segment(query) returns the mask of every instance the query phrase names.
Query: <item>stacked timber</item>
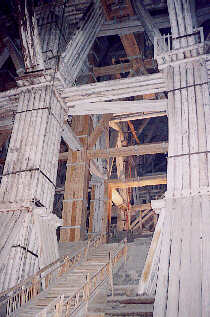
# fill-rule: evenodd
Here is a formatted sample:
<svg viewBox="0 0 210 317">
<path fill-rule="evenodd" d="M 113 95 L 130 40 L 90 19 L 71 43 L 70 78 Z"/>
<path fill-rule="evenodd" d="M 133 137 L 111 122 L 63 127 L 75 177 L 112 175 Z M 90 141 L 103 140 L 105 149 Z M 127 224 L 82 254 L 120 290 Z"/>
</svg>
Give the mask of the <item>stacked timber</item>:
<svg viewBox="0 0 210 317">
<path fill-rule="evenodd" d="M 168 168 L 167 180 L 168 186 L 166 197 L 166 207 L 159 266 L 154 312 L 154 317 L 209 316 L 210 268 L 210 255 L 209 251 L 210 235 L 209 215 L 210 205 L 210 104 L 208 86 L 208 74 L 205 59 L 194 45 L 196 38 L 192 31 L 192 19 L 190 11 L 189 1 L 168 0 L 169 13 L 171 22 L 174 48 L 173 61 L 165 70 L 166 80 L 168 84 L 168 109 L 169 131 Z"/>
<path fill-rule="evenodd" d="M 60 71 L 65 79 L 66 84 L 71 85 L 74 83 L 81 69 L 81 67 L 85 61 L 90 50 L 95 40 L 97 34 L 100 29 L 101 25 L 103 24 L 104 20 L 103 12 L 101 4 L 99 0 L 96 0 L 92 5 L 85 17 L 83 22 L 79 29 L 71 39 L 61 57 L 60 64 Z"/>
<path fill-rule="evenodd" d="M 45 224 L 41 231 L 44 236 L 47 232 L 48 239 L 40 234 L 40 231 L 33 217 L 34 204 L 46 207 L 48 213 L 52 212 L 54 198 L 58 159 L 63 121 L 63 110 L 58 102 L 50 85 L 44 85 L 37 88 L 23 89 L 19 96 L 19 102 L 4 169 L 0 191 L 0 219 L 1 229 L 0 256 L 1 260 L 0 265 L 0 281 L 1 289 L 5 289 L 13 286 L 22 279 L 32 274 L 44 265 L 48 264 L 53 259 L 57 258 L 58 254 L 54 245 L 56 243 L 56 235 L 55 230 L 56 224 L 50 225 L 50 216 L 45 220 Z M 42 260 L 41 249 L 48 250 L 48 259 Z M 54 235 L 54 239 L 50 236 Z"/>
<path fill-rule="evenodd" d="M 40 88 L 33 88 L 22 91 L 19 98 L 19 102 L 6 161 L 3 174 L 0 192 L 0 202 L 22 203 L 37 200 L 44 206 L 50 210 L 52 210 L 58 161 L 58 157 L 63 120 L 63 111 L 59 103 L 55 98 L 51 86 L 45 86 Z"/>
<path fill-rule="evenodd" d="M 166 90 L 166 86 L 164 78 L 162 73 L 155 73 L 142 76 L 133 77 L 118 79 L 79 86 L 66 88 L 62 93 L 62 97 L 65 101 L 69 107 L 81 106 L 81 104 L 84 108 L 86 103 L 94 103 L 104 101 L 114 100 L 128 97 L 148 94 L 162 92 Z M 116 109 L 118 113 L 121 113 L 121 109 L 118 102 L 118 109 Z"/>
</svg>

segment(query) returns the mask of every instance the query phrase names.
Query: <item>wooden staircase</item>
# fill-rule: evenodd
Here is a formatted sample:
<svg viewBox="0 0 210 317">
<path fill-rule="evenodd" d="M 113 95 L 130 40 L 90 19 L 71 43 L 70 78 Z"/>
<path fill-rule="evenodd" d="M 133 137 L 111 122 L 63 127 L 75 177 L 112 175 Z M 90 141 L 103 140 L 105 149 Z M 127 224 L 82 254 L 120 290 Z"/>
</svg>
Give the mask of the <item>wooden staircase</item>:
<svg viewBox="0 0 210 317">
<path fill-rule="evenodd" d="M 123 241 L 119 244 L 99 244 L 101 245 L 89 249 L 87 254 L 82 259 L 66 270 L 61 270 L 53 282 L 44 290 L 40 291 L 38 288 L 46 284 L 46 279 L 29 293 L 28 294 L 24 293 L 24 287 L 22 282 L 22 286 L 15 290 L 14 289 L 11 297 L 11 290 L 8 290 L 7 294 L 0 294 L 8 297 L 3 301 L 5 309 L 5 313 L 1 315 L 3 306 L 0 301 L 0 316 L 19 316 L 24 317 L 28 316 L 41 317 L 54 316 L 58 317 L 65 316 L 75 316 L 80 309 L 86 307 L 88 302 L 95 294 L 100 285 L 102 285 L 109 278 L 112 285 L 112 269 L 123 256 L 126 257 L 127 248 L 126 241 Z M 27 296 L 31 297 L 29 301 L 25 300 Z"/>
</svg>

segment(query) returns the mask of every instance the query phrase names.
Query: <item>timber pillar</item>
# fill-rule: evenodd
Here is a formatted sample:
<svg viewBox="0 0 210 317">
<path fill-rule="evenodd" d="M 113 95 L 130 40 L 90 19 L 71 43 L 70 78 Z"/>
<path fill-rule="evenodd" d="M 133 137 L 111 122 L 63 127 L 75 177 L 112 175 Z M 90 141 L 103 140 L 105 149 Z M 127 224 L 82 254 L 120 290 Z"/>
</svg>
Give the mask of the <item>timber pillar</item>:
<svg viewBox="0 0 210 317">
<path fill-rule="evenodd" d="M 89 162 L 87 159 L 87 149 L 89 130 L 90 127 L 89 122 L 90 119 L 89 116 L 74 116 L 72 123 L 72 128 L 77 136 L 78 136 L 84 148 L 80 151 L 73 151 L 69 150 L 67 165 L 64 199 L 63 202 L 63 215 L 62 213 L 63 223 L 64 227 L 61 232 L 61 242 L 84 240 L 85 238 L 86 227 L 87 207 L 88 184 L 89 170 Z"/>
<path fill-rule="evenodd" d="M 172 29 L 172 49 L 158 57 L 159 68 L 164 70 L 168 87 L 168 109 L 169 131 L 168 166 L 167 179 L 166 208 L 163 231 L 154 312 L 155 317 L 209 316 L 210 312 L 209 304 L 210 282 L 210 253 L 209 249 L 210 237 L 210 157 L 210 110 L 207 69 L 205 58 L 205 47 L 201 31 L 194 30 L 192 26 L 192 19 L 188 1 L 168 0 L 168 6 Z"/>
<path fill-rule="evenodd" d="M 45 237 L 41 242 L 37 227 L 41 225 L 35 221 L 35 208 L 40 207 L 42 211 L 36 219 L 44 219 L 45 216 L 51 219 L 50 213 L 52 212 L 56 182 L 57 168 L 60 143 L 64 112 L 59 102 L 54 95 L 53 87 L 46 80 L 46 78 L 41 71 L 36 76 L 27 74 L 20 79 L 22 89 L 19 95 L 19 101 L 8 151 L 2 178 L 0 193 L 0 222 L 1 226 L 0 231 L 1 236 L 0 247 L 0 289 L 5 289 L 14 285 L 24 278 L 38 270 L 42 266 L 46 265 L 55 260 L 58 256 L 58 250 L 53 243 L 53 251 L 49 242 L 48 249 L 50 252 L 46 263 L 42 256 L 46 256 L 40 251 L 45 249 L 46 241 L 51 242 Z M 49 235 L 55 235 L 56 226 L 48 227 L 47 219 L 41 230 L 47 230 Z M 28 87 L 28 82 L 35 84 Z"/>
</svg>

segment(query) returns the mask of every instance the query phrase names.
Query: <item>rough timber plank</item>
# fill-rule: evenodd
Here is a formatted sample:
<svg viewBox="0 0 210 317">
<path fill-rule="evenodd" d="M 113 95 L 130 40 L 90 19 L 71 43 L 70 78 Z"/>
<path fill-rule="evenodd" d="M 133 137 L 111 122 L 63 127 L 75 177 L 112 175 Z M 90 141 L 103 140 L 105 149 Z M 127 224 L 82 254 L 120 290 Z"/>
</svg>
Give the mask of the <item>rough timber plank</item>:
<svg viewBox="0 0 210 317">
<path fill-rule="evenodd" d="M 100 158 L 121 157 L 129 156 L 134 155 L 144 155 L 148 154 L 165 153 L 167 152 L 168 144 L 164 142 L 160 142 L 162 143 L 153 143 L 143 144 L 132 146 L 113 148 L 111 148 L 103 150 L 89 150 L 87 151 L 87 155 L 88 159 Z"/>
<path fill-rule="evenodd" d="M 76 115 L 78 114 L 82 115 L 89 114 L 103 114 L 107 113 L 107 114 L 111 113 L 115 114 L 126 113 L 141 113 L 145 112 L 145 114 L 140 114 L 143 116 L 147 114 L 153 116 L 158 115 L 158 111 L 164 113 L 167 109 L 167 99 L 163 100 L 164 99 L 158 100 L 149 100 L 143 99 L 145 100 L 125 101 L 108 101 L 88 102 L 84 104 L 77 104 L 75 107 L 69 108 L 68 113 L 72 115 Z"/>
<path fill-rule="evenodd" d="M 152 185 L 165 184 L 167 183 L 166 175 L 164 174 L 158 174 L 156 175 L 154 174 L 150 176 L 146 176 L 132 179 L 118 180 L 111 180 L 111 179 L 108 181 L 110 188 L 121 188 L 136 187 L 140 187 Z"/>
<path fill-rule="evenodd" d="M 166 142 L 162 142 L 160 143 L 151 143 L 132 146 L 124 147 L 113 148 L 97 150 L 87 150 L 87 158 L 90 159 L 101 158 L 120 157 L 135 155 L 142 155 L 151 154 L 162 153 L 166 153 L 168 148 L 168 144 Z M 59 154 L 59 159 L 62 160 L 66 161 L 68 157 L 68 152 L 64 152 Z"/>
<path fill-rule="evenodd" d="M 80 104 L 84 104 L 87 102 L 91 102 L 104 101 L 112 99 L 117 99 L 126 97 L 152 93 L 158 91 L 166 91 L 165 82 L 162 73 L 149 74 L 151 75 L 138 76 L 131 78 L 118 79 L 114 80 L 79 86 L 64 89 L 63 93 L 61 95 L 66 101 L 69 107 L 74 106 Z"/>
<path fill-rule="evenodd" d="M 84 238 L 85 227 L 86 213 L 87 196 L 89 165 L 86 156 L 87 140 L 89 132 L 89 116 L 74 116 L 72 123 L 72 128 L 75 133 L 80 140 L 83 145 L 83 149 L 79 151 L 73 151 L 69 150 L 68 155 L 67 168 L 64 197 L 62 217 L 64 222 L 64 226 L 80 226 L 80 228 L 72 229 L 66 228 L 61 231 L 61 242 L 70 241 L 77 241 Z"/>
</svg>

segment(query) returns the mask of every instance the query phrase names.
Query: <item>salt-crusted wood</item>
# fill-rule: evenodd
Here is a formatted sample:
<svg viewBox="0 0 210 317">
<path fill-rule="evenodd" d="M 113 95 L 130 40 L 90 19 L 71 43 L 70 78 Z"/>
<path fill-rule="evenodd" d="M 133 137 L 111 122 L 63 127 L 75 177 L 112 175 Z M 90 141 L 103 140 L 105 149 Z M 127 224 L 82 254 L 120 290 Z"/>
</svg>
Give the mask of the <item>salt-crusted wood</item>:
<svg viewBox="0 0 210 317">
<path fill-rule="evenodd" d="M 63 123 L 63 110 L 59 102 L 55 96 L 51 86 L 43 84 L 40 88 L 32 88 L 23 90 L 19 95 L 19 102 L 16 115 L 2 178 L 0 193 L 0 220 L 2 233 L 5 238 L 1 240 L 0 263 L 0 270 L 1 288 L 9 288 L 22 279 L 33 273 L 40 267 L 41 263 L 38 254 L 40 251 L 40 244 L 38 241 L 38 234 L 36 230 L 32 216 L 32 212 L 35 204 L 46 207 L 48 212 L 52 212 L 54 198 L 58 159 L 61 135 Z M 55 259 L 56 255 L 54 246 L 50 251 Z M 49 250 L 51 245 L 49 242 Z"/>
<path fill-rule="evenodd" d="M 79 139 L 75 134 L 67 122 L 66 124 L 64 124 L 62 133 L 62 137 L 70 149 L 75 150 L 80 150 L 82 149 L 82 145 L 79 140 Z"/>
<path fill-rule="evenodd" d="M 143 272 L 142 271 L 140 282 L 139 280 L 139 284 L 138 291 L 139 295 L 143 295 L 154 296 L 156 291 L 156 287 L 158 272 L 158 266 L 160 258 L 160 253 L 162 240 L 163 230 L 163 225 L 165 217 L 165 201 L 163 200 L 156 200 L 158 201 L 153 201 L 151 202 L 153 210 L 158 214 L 159 214 L 159 218 L 154 231 L 153 237 L 149 251 L 147 257 Z"/>
<path fill-rule="evenodd" d="M 25 66 L 26 71 L 34 71 L 39 70 L 44 68 L 44 64 L 38 31 L 37 22 L 36 16 L 33 3 L 27 0 L 17 2 L 17 7 L 19 16 L 20 28 L 20 32 L 22 45 L 22 49 Z"/>
<path fill-rule="evenodd" d="M 137 1 L 139 2 L 133 1 L 132 2 L 134 8 L 135 8 L 138 18 L 140 19 L 143 26 L 147 35 L 152 43 L 154 44 L 154 38 L 157 37 L 161 37 L 161 34 L 159 30 L 154 23 L 154 22 L 149 12 L 144 6 L 141 0 Z M 165 46 L 163 45 L 161 46 L 163 52 L 165 50 Z"/>
<path fill-rule="evenodd" d="M 126 97 L 135 96 L 166 91 L 166 86 L 165 81 L 162 73 L 155 73 L 151 74 L 142 76 L 138 76 L 130 78 L 117 79 L 110 81 L 101 82 L 83 85 L 74 87 L 66 88 L 61 95 L 67 103 L 68 107 L 73 106 L 81 105 L 85 105 L 87 102 L 90 103 L 113 100 Z M 121 112 L 120 108 L 117 112 Z"/>
<path fill-rule="evenodd" d="M 79 104 L 72 108 L 71 109 L 70 107 L 68 112 L 70 115 L 81 114 L 85 115 L 86 114 L 92 114 L 125 113 L 132 113 L 143 112 L 154 113 L 154 116 L 156 112 L 163 111 L 163 112 L 167 110 L 167 99 L 164 100 L 147 100 L 125 101 L 119 101 L 105 102 L 101 101 L 90 103 L 92 102 L 87 102 L 84 104 Z"/>
<path fill-rule="evenodd" d="M 82 24 L 79 29 L 71 39 L 61 57 L 59 69 L 65 79 L 65 81 L 68 85 L 72 85 L 75 81 L 83 64 L 85 61 L 91 48 L 96 37 L 97 32 L 99 31 L 102 24 L 104 20 L 103 12 L 100 1 L 96 0 L 92 4 L 87 13 Z"/>
<path fill-rule="evenodd" d="M 37 234 L 37 238 L 39 242 L 39 246 L 40 246 L 38 251 L 39 263 L 40 268 L 46 267 L 49 263 L 53 263 L 59 256 L 58 246 L 57 242 L 56 229 L 57 227 L 62 225 L 62 220 L 58 218 L 55 214 L 53 214 L 46 209 L 47 208 L 34 208 L 33 213 L 34 224 L 36 229 Z"/>
<path fill-rule="evenodd" d="M 164 70 L 168 87 L 169 146 L 168 153 L 168 182 L 166 198 L 166 212 L 163 233 L 154 311 L 154 317 L 202 316 L 209 317 L 209 306 L 208 299 L 210 290 L 209 261 L 209 251 L 207 247 L 210 237 L 210 228 L 208 224 L 210 205 L 210 156 L 210 107 L 208 85 L 208 76 L 206 62 L 200 55 L 199 50 L 193 48 L 189 50 L 189 46 L 196 42 L 198 36 L 192 35 L 193 27 L 189 1 L 173 0 L 168 0 L 168 4 L 173 36 L 173 48 L 184 48 L 175 55 L 172 62 L 181 60 L 182 64 L 172 64 Z M 198 57 L 188 62 L 188 57 Z"/>
<path fill-rule="evenodd" d="M 50 99 L 52 88 L 51 86 L 45 86 L 38 89 L 32 89 L 23 91 L 20 95 L 19 99 L 19 103 L 12 133 L 10 144 L 4 169 L 0 192 L 0 202 L 21 202 L 37 200 L 47 208 L 52 209 L 55 185 L 57 169 L 57 162 L 59 150 L 60 140 L 63 122 L 63 111 L 60 104 L 56 99 L 53 92 L 51 100 Z"/>
<path fill-rule="evenodd" d="M 105 206 L 106 206 L 105 201 L 104 193 L 105 189 L 104 182 L 104 178 L 93 175 L 91 179 L 91 183 L 94 187 L 94 198 L 91 198 L 91 202 L 92 206 L 91 210 L 90 217 L 92 224 L 92 229 L 88 231 L 96 233 L 104 231 L 104 225 L 107 221 L 107 218 Z M 101 116 L 99 115 L 94 115 L 92 117 L 94 132 L 98 126 L 100 131 L 100 124 L 103 123 L 103 131 L 107 126 L 110 115 Z M 102 159 L 96 159 L 91 161 L 97 164 L 102 174 L 107 175 L 107 164 L 106 160 Z M 106 147 L 106 142 L 105 133 L 103 132 L 98 138 L 94 147 L 96 149 L 101 149 Z M 93 144 L 93 142 L 90 142 L 97 138 L 89 137 L 89 144 L 91 147 Z"/>
</svg>

